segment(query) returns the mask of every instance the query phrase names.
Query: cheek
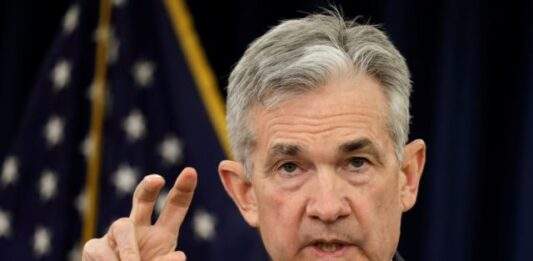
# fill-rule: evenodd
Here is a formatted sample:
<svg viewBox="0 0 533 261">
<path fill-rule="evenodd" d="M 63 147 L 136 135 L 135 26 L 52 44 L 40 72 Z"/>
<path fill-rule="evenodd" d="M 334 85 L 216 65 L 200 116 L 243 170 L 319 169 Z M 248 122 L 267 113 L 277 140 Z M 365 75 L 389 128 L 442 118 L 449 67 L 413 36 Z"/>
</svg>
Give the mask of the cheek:
<svg viewBox="0 0 533 261">
<path fill-rule="evenodd" d="M 297 195 L 293 195 L 292 193 L 280 190 L 266 188 L 262 193 L 258 194 L 259 228 L 263 241 L 268 252 L 274 257 L 285 257 L 290 256 L 290 252 L 296 248 L 295 242 L 297 242 L 299 223 L 300 218 L 299 209 L 301 209 L 298 204 Z"/>
<path fill-rule="evenodd" d="M 375 198 L 376 206 L 379 212 L 383 212 L 394 211 L 398 210 L 400 205 L 400 196 L 398 184 L 399 180 L 399 173 L 388 173 L 381 181 L 380 179 L 380 184 L 375 186 L 372 192 L 373 197 Z"/>
<path fill-rule="evenodd" d="M 396 247 L 399 236 L 400 223 L 401 219 L 401 202 L 399 198 L 398 181 L 398 177 L 390 176 L 390 178 L 384 179 L 378 183 L 374 183 L 372 187 L 366 191 L 368 196 L 361 198 L 366 202 L 360 202 L 360 208 L 367 208 L 361 215 L 360 220 L 365 230 L 367 237 L 367 241 L 370 252 L 380 252 L 380 248 L 383 255 L 383 249 L 390 249 L 392 252 Z M 398 173 L 390 173 L 387 175 L 394 175 Z"/>
<path fill-rule="evenodd" d="M 393 179 L 395 180 L 391 181 L 379 191 L 375 192 L 374 196 L 376 199 L 376 212 L 378 216 L 378 220 L 382 221 L 381 227 L 389 233 L 399 224 L 401 213 L 401 203 L 400 196 L 397 184 L 397 179 Z"/>
<path fill-rule="evenodd" d="M 351 196 L 352 198 L 352 206 L 359 221 L 368 227 L 373 225 L 373 223 L 379 222 L 390 215 L 389 214 L 398 210 L 400 205 L 399 194 L 397 183 L 397 179 L 393 178 L 384 178 L 381 177 L 372 179 L 369 183 L 355 189 L 352 188 L 353 192 Z"/>
<path fill-rule="evenodd" d="M 282 220 L 284 209 L 283 211 L 283 207 L 286 203 L 286 196 L 282 193 L 276 193 L 273 191 L 265 191 L 261 193 L 258 199 L 258 203 L 260 216 L 260 222 L 267 223 L 276 220 Z"/>
</svg>

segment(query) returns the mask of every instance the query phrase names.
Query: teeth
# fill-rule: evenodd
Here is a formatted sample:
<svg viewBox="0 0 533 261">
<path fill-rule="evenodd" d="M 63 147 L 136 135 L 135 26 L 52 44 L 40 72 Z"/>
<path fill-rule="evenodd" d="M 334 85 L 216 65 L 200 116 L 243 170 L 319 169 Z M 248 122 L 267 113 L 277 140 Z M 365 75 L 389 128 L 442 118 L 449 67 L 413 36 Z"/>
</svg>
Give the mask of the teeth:
<svg viewBox="0 0 533 261">
<path fill-rule="evenodd" d="M 333 252 L 337 251 L 340 247 L 340 245 L 335 243 L 318 243 L 317 245 L 320 250 L 326 252 Z"/>
</svg>

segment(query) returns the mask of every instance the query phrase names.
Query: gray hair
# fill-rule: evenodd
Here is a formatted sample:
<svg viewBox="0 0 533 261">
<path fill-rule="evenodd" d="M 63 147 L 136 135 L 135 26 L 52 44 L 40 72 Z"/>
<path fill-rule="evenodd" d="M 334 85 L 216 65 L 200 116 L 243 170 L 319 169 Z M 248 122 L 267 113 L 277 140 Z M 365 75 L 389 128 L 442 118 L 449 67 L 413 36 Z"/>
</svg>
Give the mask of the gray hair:
<svg viewBox="0 0 533 261">
<path fill-rule="evenodd" d="M 318 88 L 339 77 L 362 72 L 371 76 L 379 82 L 388 100 L 388 116 L 387 127 L 394 143 L 397 160 L 402 160 L 403 148 L 408 139 L 410 115 L 409 110 L 409 98 L 411 91 L 410 73 L 404 59 L 385 34 L 377 26 L 360 24 L 355 21 L 347 21 L 335 10 L 322 14 L 313 14 L 303 18 L 285 21 L 270 30 L 264 35 L 252 42 L 230 75 L 227 90 L 227 119 L 230 141 L 235 158 L 246 165 L 247 173 L 251 172 L 248 158 L 254 146 L 254 138 L 248 117 L 251 107 L 258 104 L 269 106 L 295 95 Z"/>
</svg>

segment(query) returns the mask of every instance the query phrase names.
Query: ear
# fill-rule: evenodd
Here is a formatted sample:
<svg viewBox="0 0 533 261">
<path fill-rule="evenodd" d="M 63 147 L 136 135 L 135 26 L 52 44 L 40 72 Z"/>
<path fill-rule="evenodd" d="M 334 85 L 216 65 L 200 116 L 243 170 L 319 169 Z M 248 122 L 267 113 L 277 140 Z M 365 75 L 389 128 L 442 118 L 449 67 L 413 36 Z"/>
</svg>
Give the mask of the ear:
<svg viewBox="0 0 533 261">
<path fill-rule="evenodd" d="M 400 180 L 399 184 L 400 188 L 400 197 L 403 209 L 404 212 L 412 208 L 416 202 L 420 180 L 426 160 L 426 146 L 424 141 L 420 139 L 417 139 L 406 145 L 404 149 L 404 160 L 402 163 Z"/>
<path fill-rule="evenodd" d="M 245 176 L 245 168 L 241 163 L 229 160 L 224 160 L 219 165 L 218 171 L 221 180 L 226 191 L 233 200 L 246 221 L 251 227 L 257 227 L 258 218 L 257 209 L 257 201 L 250 182 L 249 182 Z"/>
</svg>

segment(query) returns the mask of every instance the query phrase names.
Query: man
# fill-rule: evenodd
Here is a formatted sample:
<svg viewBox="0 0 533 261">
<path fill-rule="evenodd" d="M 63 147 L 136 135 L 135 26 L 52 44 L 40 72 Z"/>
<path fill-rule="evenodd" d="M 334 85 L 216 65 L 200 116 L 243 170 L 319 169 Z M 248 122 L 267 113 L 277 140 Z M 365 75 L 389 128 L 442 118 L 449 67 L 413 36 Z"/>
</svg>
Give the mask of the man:
<svg viewBox="0 0 533 261">
<path fill-rule="evenodd" d="M 258 229 L 267 251 L 273 260 L 396 260 L 402 214 L 415 204 L 419 182 L 425 162 L 425 144 L 421 139 L 407 143 L 409 128 L 409 99 L 411 88 L 408 69 L 403 58 L 384 34 L 375 27 L 344 20 L 340 15 L 332 12 L 283 22 L 252 43 L 232 72 L 228 83 L 227 120 L 235 161 L 227 160 L 220 163 L 218 171 L 223 185 L 248 224 Z M 156 223 L 151 225 L 151 216 L 157 196 L 164 183 L 163 178 L 157 175 L 146 176 L 135 190 L 130 216 L 115 221 L 103 237 L 86 242 L 83 254 L 83 260 L 185 260 L 185 253 L 176 250 L 178 232 L 192 198 L 198 176 L 193 168 L 185 168 L 179 176 L 168 196 L 166 204 Z"/>
</svg>

